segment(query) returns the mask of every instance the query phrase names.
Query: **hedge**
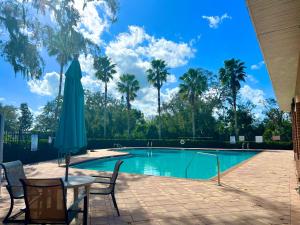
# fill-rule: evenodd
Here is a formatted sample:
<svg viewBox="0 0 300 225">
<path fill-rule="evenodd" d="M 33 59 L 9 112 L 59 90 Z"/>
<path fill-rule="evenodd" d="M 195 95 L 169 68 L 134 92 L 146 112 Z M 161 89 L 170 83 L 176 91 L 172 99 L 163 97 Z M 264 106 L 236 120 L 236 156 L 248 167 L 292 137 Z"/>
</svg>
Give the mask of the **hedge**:
<svg viewBox="0 0 300 225">
<path fill-rule="evenodd" d="M 154 139 L 156 140 L 137 139 L 133 140 L 115 139 L 89 139 L 88 144 L 88 149 L 96 149 L 111 148 L 115 147 L 115 144 L 119 144 L 124 147 L 147 147 L 149 142 L 152 142 L 152 147 L 169 147 L 192 148 L 220 148 L 237 149 L 242 148 L 242 142 L 240 142 L 235 144 L 231 144 L 228 142 L 209 140 L 185 140 L 185 144 L 181 144 L 179 139 L 170 139 L 162 140 Z M 249 144 L 249 149 L 276 149 L 289 150 L 293 149 L 292 142 L 267 142 L 261 143 L 249 142 L 245 142 Z M 244 145 L 246 148 L 247 144 Z"/>
<path fill-rule="evenodd" d="M 125 147 L 146 147 L 150 141 L 152 143 L 152 147 L 169 147 L 192 148 L 221 148 L 236 149 L 242 147 L 242 143 L 232 144 L 228 142 L 215 141 L 209 140 L 185 140 L 185 144 L 180 144 L 180 140 L 176 139 L 156 140 L 151 140 L 141 139 L 135 140 L 113 139 L 88 139 L 88 149 L 96 149 L 113 148 L 115 144 L 119 144 Z M 38 151 L 31 151 L 29 142 L 16 143 L 4 144 L 4 162 L 17 160 L 21 160 L 25 164 L 38 162 L 50 160 L 58 158 L 58 151 L 53 146 L 53 144 L 48 144 L 47 140 L 39 140 Z M 292 149 L 292 142 L 270 142 L 258 143 L 250 142 L 250 149 L 277 149 L 288 150 Z M 81 150 L 78 154 L 83 154 L 87 151 Z"/>
<path fill-rule="evenodd" d="M 56 159 L 58 158 L 58 153 L 57 149 L 53 147 L 53 144 L 48 144 L 47 140 L 45 140 L 41 139 L 40 141 L 39 139 L 38 150 L 36 151 L 31 151 L 31 146 L 29 142 L 11 143 L 4 143 L 3 161 L 5 162 L 17 160 L 21 160 L 23 164 L 26 164 L 39 162 Z M 83 150 L 76 154 L 83 154 L 87 151 Z"/>
</svg>

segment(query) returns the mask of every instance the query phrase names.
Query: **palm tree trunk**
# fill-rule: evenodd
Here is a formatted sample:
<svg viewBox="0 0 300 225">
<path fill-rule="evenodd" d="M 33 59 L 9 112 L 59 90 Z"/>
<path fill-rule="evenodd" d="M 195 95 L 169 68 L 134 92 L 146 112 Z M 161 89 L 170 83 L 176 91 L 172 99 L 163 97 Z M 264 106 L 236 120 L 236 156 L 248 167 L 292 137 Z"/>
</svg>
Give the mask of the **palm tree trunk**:
<svg viewBox="0 0 300 225">
<path fill-rule="evenodd" d="M 193 102 L 192 107 L 192 125 L 193 139 L 195 139 L 195 106 Z"/>
<path fill-rule="evenodd" d="M 234 128 L 235 132 L 236 142 L 238 139 L 238 132 L 237 117 L 237 113 L 236 104 L 236 100 L 235 98 L 233 103 L 234 117 Z"/>
<path fill-rule="evenodd" d="M 161 138 L 161 118 L 160 113 L 161 115 L 160 99 L 160 88 L 158 88 L 158 135 L 160 140 Z"/>
<path fill-rule="evenodd" d="M 103 124 L 104 128 L 104 138 L 106 138 L 107 132 L 107 126 L 106 128 L 107 124 L 107 82 L 105 82 L 105 94 L 104 98 L 105 96 L 104 103 L 104 126 Z"/>
<path fill-rule="evenodd" d="M 59 104 L 60 102 L 62 89 L 62 85 L 63 71 L 63 67 L 64 67 L 62 63 L 60 65 L 60 72 L 59 85 L 59 89 L 58 93 L 56 106 L 55 113 L 55 119 L 57 122 L 58 116 Z"/>
<path fill-rule="evenodd" d="M 127 104 L 127 136 L 128 140 L 130 136 L 130 104 L 129 100 L 130 102 L 129 97 L 129 93 L 127 93 L 127 98 L 126 96 Z"/>
</svg>

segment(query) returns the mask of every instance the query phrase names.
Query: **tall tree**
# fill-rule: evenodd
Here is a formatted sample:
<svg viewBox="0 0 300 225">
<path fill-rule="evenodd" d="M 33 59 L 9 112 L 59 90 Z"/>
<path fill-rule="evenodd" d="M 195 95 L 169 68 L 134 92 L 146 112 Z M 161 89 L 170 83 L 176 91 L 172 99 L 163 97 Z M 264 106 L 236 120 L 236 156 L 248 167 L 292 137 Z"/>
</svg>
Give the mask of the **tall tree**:
<svg viewBox="0 0 300 225">
<path fill-rule="evenodd" d="M 28 1 L 10 0 L 2 0 L 0 6 L 0 56 L 2 56 L 4 60 L 11 64 L 15 73 L 19 72 L 26 78 L 39 78 L 42 74 L 44 63 L 39 50 L 40 45 L 39 36 L 39 23 L 35 16 L 31 15 L 29 17 L 29 11 L 32 10 Z"/>
<path fill-rule="evenodd" d="M 133 101 L 137 95 L 136 94 L 136 93 L 139 89 L 140 88 L 138 80 L 135 79 L 135 75 L 131 74 L 123 74 L 120 78 L 120 82 L 117 83 L 119 92 L 125 95 L 127 108 L 127 136 L 129 139 L 130 135 L 130 115 L 131 105 L 130 101 Z"/>
<path fill-rule="evenodd" d="M 265 110 L 264 112 L 265 116 L 263 123 L 265 126 L 265 130 L 263 134 L 265 140 L 272 140 L 272 136 L 280 136 L 282 141 L 290 141 L 292 136 L 291 121 L 290 116 L 286 113 L 280 110 L 275 99 L 269 98 L 271 99 L 268 99 L 264 102 Z"/>
<path fill-rule="evenodd" d="M 238 135 L 237 114 L 237 99 L 238 93 L 241 87 L 241 83 L 239 82 L 245 82 L 246 73 L 245 72 L 246 66 L 245 68 L 244 62 L 243 62 L 238 59 L 233 59 L 227 60 L 224 61 L 224 67 L 219 69 L 219 74 L 220 80 L 224 88 L 228 91 L 228 95 L 227 97 L 228 101 L 231 105 L 234 113 L 234 127 L 236 139 L 237 141 Z"/>
<path fill-rule="evenodd" d="M 57 3 L 60 6 L 55 8 L 52 4 L 54 17 L 57 23 L 56 27 L 48 26 L 45 27 L 45 32 L 44 43 L 48 52 L 49 56 L 54 56 L 59 65 L 60 69 L 59 78 L 59 86 L 57 98 L 60 100 L 61 98 L 64 68 L 72 58 L 78 55 L 82 52 L 87 53 L 88 45 L 93 45 L 88 39 L 84 38 L 83 34 L 76 30 L 76 26 L 77 27 L 80 20 L 80 14 L 69 1 L 65 0 Z M 55 118 L 59 117 L 58 116 L 58 100 L 55 112 Z"/>
<path fill-rule="evenodd" d="M 42 113 L 38 115 L 35 119 L 35 125 L 34 129 L 43 132 L 55 132 L 55 131 L 57 127 L 57 122 L 58 122 L 55 116 L 55 114 L 58 98 L 57 98 L 53 100 L 46 103 L 46 104 L 43 108 Z M 59 101 L 59 110 L 60 110 L 62 103 L 62 101 Z"/>
<path fill-rule="evenodd" d="M 41 11 L 45 13 L 47 8 L 50 10 L 53 16 L 55 22 L 54 26 L 45 26 L 45 34 L 43 39 L 49 55 L 55 57 L 59 65 L 60 69 L 59 88 L 57 97 L 59 101 L 61 98 L 64 68 L 73 57 L 77 57 L 80 53 L 84 53 L 85 55 L 89 52 L 93 53 L 96 49 L 97 52 L 100 49 L 80 31 L 79 27 L 81 20 L 82 14 L 78 11 L 78 7 L 76 7 L 74 0 L 54 0 L 50 1 L 48 0 L 42 1 L 34 0 L 33 3 L 34 7 Z M 118 4 L 117 0 L 104 0 L 111 12 L 111 16 L 110 14 L 111 21 L 115 21 L 116 17 L 115 16 L 118 8 Z M 88 3 L 96 0 L 83 0 L 83 11 Z M 55 113 L 55 119 L 58 115 L 58 107 L 59 109 L 58 100 Z"/>
<path fill-rule="evenodd" d="M 115 70 L 116 65 L 111 62 L 110 58 L 109 58 L 106 56 L 102 56 L 98 57 L 95 57 L 94 62 L 94 67 L 96 71 L 95 77 L 100 80 L 104 83 L 105 88 L 104 92 L 105 96 L 104 103 L 104 138 L 106 138 L 107 132 L 107 83 L 111 80 L 113 79 L 113 75 L 117 73 L 116 68 Z"/>
<path fill-rule="evenodd" d="M 146 71 L 147 73 L 147 78 L 150 84 L 151 84 L 157 89 L 158 109 L 158 134 L 160 140 L 161 138 L 161 100 L 160 95 L 162 86 L 167 79 L 167 75 L 169 74 L 167 66 L 165 62 L 165 61 L 158 59 L 153 59 L 151 62 L 151 68 Z"/>
<path fill-rule="evenodd" d="M 2 105 L 0 102 L 0 112 L 4 114 L 5 121 L 4 130 L 7 131 L 14 132 L 18 131 L 18 121 L 17 108 L 11 105 Z"/>
<path fill-rule="evenodd" d="M 27 131 L 32 127 L 33 121 L 33 116 L 28 107 L 27 103 L 21 103 L 20 108 L 20 114 L 21 114 L 19 118 L 18 117 L 19 123 L 19 129 L 21 133 L 25 131 Z"/>
<path fill-rule="evenodd" d="M 189 101 L 191 108 L 192 121 L 192 125 L 193 139 L 195 138 L 196 127 L 195 126 L 195 121 L 196 105 L 200 96 L 201 96 L 203 92 L 207 90 L 208 87 L 207 82 L 207 78 L 204 72 L 204 70 L 198 69 L 190 69 L 179 78 L 182 82 L 179 86 L 180 90 L 179 91 L 180 94 L 182 94 L 183 98 Z"/>
</svg>

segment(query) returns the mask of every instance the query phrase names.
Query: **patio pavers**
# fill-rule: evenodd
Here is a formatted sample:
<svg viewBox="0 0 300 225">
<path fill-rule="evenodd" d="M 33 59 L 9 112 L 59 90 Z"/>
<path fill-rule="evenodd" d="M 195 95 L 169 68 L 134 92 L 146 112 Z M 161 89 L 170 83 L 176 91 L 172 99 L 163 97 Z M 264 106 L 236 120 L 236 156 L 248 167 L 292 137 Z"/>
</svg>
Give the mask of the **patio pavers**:
<svg viewBox="0 0 300 225">
<path fill-rule="evenodd" d="M 227 173 L 221 178 L 222 186 L 217 186 L 216 181 L 205 181 L 127 174 L 120 174 L 118 181 L 116 196 L 121 216 L 117 217 L 110 198 L 106 196 L 90 196 L 90 221 L 91 225 L 106 224 L 172 224 L 245 224 L 249 225 L 272 224 L 300 224 L 300 200 L 299 195 L 296 191 L 297 183 L 292 151 L 266 151 L 259 154 L 247 162 Z M 55 161 L 36 164 L 26 167 L 26 171 L 29 177 L 52 177 L 63 176 L 65 168 L 59 168 Z M 5 209 L 8 205 L 8 196 L 3 187 L 0 205 L 0 217 L 3 217 Z M 97 174 L 93 171 L 76 169 L 71 168 L 70 173 L 76 175 L 84 175 Z M 108 150 L 97 153 L 97 157 L 109 154 Z"/>
</svg>

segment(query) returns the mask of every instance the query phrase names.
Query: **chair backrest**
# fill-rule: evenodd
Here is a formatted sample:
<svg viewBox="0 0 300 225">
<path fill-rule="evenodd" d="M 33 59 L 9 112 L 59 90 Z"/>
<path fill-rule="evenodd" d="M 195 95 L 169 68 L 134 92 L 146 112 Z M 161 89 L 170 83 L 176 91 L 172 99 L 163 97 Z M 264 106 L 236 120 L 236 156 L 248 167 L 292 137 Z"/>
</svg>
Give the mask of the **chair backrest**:
<svg viewBox="0 0 300 225">
<path fill-rule="evenodd" d="M 36 223 L 40 224 L 55 223 L 67 223 L 68 219 L 67 212 L 66 199 L 64 185 L 62 179 L 58 178 L 53 179 L 20 179 L 23 185 L 24 191 L 25 205 L 26 203 L 25 220 L 29 223 Z"/>
<path fill-rule="evenodd" d="M 23 197 L 23 190 L 22 185 L 20 181 L 20 179 L 24 179 L 26 178 L 22 162 L 18 160 L 16 161 L 1 163 L 0 166 L 2 166 L 3 167 L 6 180 L 7 180 L 9 191 L 13 198 L 18 198 Z"/>
<path fill-rule="evenodd" d="M 115 165 L 113 173 L 111 179 L 111 183 L 113 183 L 109 186 L 114 187 L 115 184 L 118 176 L 119 171 L 121 164 L 125 161 L 119 160 L 118 160 Z"/>
</svg>

